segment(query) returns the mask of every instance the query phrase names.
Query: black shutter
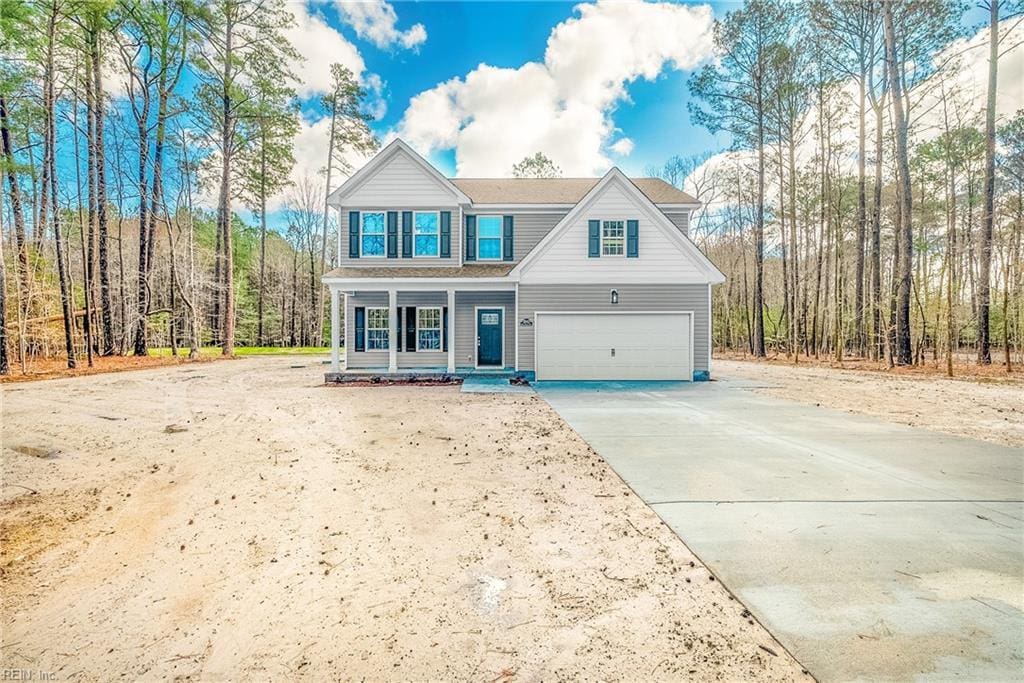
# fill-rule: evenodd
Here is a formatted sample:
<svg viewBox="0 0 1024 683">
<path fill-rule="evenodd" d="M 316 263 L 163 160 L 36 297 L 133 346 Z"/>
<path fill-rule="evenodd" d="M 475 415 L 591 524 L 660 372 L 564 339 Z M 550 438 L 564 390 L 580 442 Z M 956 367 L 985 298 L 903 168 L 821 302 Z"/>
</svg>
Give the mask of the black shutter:
<svg viewBox="0 0 1024 683">
<path fill-rule="evenodd" d="M 365 307 L 355 307 L 355 351 L 360 352 L 365 351 Z"/>
<path fill-rule="evenodd" d="M 595 258 L 600 257 L 600 222 L 597 220 L 589 220 L 588 223 L 589 236 L 588 243 L 588 257 Z"/>
<path fill-rule="evenodd" d="M 630 258 L 638 258 L 638 220 L 627 220 L 626 245 L 626 256 Z"/>
<path fill-rule="evenodd" d="M 359 258 L 360 251 L 359 244 L 359 229 L 360 213 L 357 211 L 349 211 L 349 258 Z"/>
<path fill-rule="evenodd" d="M 387 213 L 387 258 L 397 258 L 398 254 L 397 216 L 397 212 L 391 211 Z"/>
<path fill-rule="evenodd" d="M 416 330 L 416 307 L 411 306 L 406 308 L 406 351 L 413 352 L 417 351 Z"/>
<path fill-rule="evenodd" d="M 451 255 L 451 212 L 445 211 L 440 212 L 440 258 L 449 258 Z"/>
<path fill-rule="evenodd" d="M 476 217 L 468 215 L 465 218 L 465 261 L 476 261 Z"/>
<path fill-rule="evenodd" d="M 403 329 L 404 331 L 405 312 L 404 307 L 399 306 L 396 310 L 398 319 L 397 323 L 399 332 L 398 333 L 396 348 L 397 352 L 402 352 L 404 350 L 403 346 L 404 336 Z"/>
<path fill-rule="evenodd" d="M 503 215 L 503 261 L 514 261 L 513 243 L 514 219 L 511 215 Z"/>
<path fill-rule="evenodd" d="M 442 313 L 443 320 L 442 327 L 442 351 L 448 351 L 448 307 L 444 306 Z"/>
<path fill-rule="evenodd" d="M 411 211 L 406 211 L 402 213 L 402 258 L 411 258 L 413 254 L 412 251 L 412 233 L 413 215 Z"/>
</svg>

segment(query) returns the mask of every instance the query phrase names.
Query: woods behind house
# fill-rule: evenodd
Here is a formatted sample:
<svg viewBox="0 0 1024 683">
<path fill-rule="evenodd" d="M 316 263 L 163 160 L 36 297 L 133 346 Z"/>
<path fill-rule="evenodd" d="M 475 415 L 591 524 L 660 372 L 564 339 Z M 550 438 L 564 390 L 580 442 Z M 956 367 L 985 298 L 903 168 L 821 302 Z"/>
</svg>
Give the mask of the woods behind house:
<svg viewBox="0 0 1024 683">
<path fill-rule="evenodd" d="M 294 140 L 299 128 L 297 53 L 285 36 L 293 20 L 282 0 L 14 0 L 0 3 L 0 188 L 0 318 L 0 373 L 58 354 L 72 368 L 98 355 L 147 354 L 152 345 L 197 351 L 213 343 L 230 356 L 239 345 L 320 346 L 325 336 L 323 276 L 336 259 L 335 226 L 325 198 L 377 147 L 362 83 L 341 65 L 332 66 L 333 85 L 319 104 L 331 120 L 321 171 L 295 180 Z M 719 347 L 759 355 L 865 357 L 896 365 L 942 362 L 952 374 L 955 360 L 1019 364 L 1024 318 L 1021 233 L 1024 220 L 1024 112 L 997 110 L 1000 59 L 1021 45 L 1021 2 L 983 2 L 986 24 L 972 27 L 963 19 L 970 6 L 956 1 L 886 2 L 871 0 L 799 3 L 752 0 L 720 17 L 713 36 L 720 57 L 691 76 L 692 110 L 678 115 L 734 141 L 730 153 L 671 159 L 649 171 L 694 194 L 705 204 L 691 222 L 691 236 L 729 278 L 714 294 L 714 337 Z M 562 171 L 540 151 L 509 170 L 516 176 L 554 176 Z M 985 64 L 985 90 L 970 90 L 959 76 L 968 62 Z"/>
<path fill-rule="evenodd" d="M 297 53 L 283 35 L 295 20 L 280 0 L 197 3 L 190 1 L 16 0 L 0 4 L 0 129 L 2 133 L 2 266 L 0 373 L 38 357 L 65 356 L 69 369 L 98 355 L 147 354 L 151 345 L 187 348 L 196 357 L 201 345 L 217 344 L 230 356 L 237 345 L 321 346 L 324 334 L 324 298 L 320 280 L 335 252 L 325 190 L 352 171 L 351 159 L 370 154 L 379 146 L 364 109 L 365 91 L 348 68 L 331 65 L 332 85 L 320 103 L 331 121 L 321 174 L 290 181 L 300 114 L 295 94 Z M 285 229 L 270 230 L 268 213 L 283 215 Z"/>
<path fill-rule="evenodd" d="M 1021 243 L 1024 190 L 1024 102 L 997 118 L 1000 58 L 1022 46 L 1021 2 L 981 2 L 986 24 L 972 28 L 963 20 L 969 5 L 959 2 L 816 1 L 804 4 L 752 1 L 717 24 L 714 39 L 722 58 L 690 78 L 692 120 L 716 132 L 728 131 L 736 142 L 734 153 L 710 159 L 675 159 L 649 171 L 691 191 L 710 208 L 696 215 L 691 234 L 730 279 L 714 296 L 715 341 L 721 347 L 760 356 L 868 357 L 896 365 L 942 362 L 951 375 L 955 360 L 1001 361 L 1008 369 L 1020 362 L 1024 296 Z M 962 77 L 972 64 L 982 64 L 988 78 L 979 89 Z"/>
</svg>

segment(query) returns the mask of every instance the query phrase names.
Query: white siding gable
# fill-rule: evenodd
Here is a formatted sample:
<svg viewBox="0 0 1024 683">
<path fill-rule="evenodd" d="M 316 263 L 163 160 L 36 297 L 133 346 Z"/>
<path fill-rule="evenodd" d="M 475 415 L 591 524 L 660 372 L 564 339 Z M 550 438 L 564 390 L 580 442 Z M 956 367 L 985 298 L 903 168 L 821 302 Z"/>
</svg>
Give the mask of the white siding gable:
<svg viewBox="0 0 1024 683">
<path fill-rule="evenodd" d="M 458 205 L 458 200 L 454 192 L 433 176 L 403 150 L 399 149 L 378 168 L 374 173 L 355 188 L 345 194 L 341 200 L 342 206 L 357 208 L 427 208 L 453 206 Z"/>
<path fill-rule="evenodd" d="M 521 270 L 520 281 L 524 283 L 618 283 L 641 282 L 706 283 L 715 279 L 704 264 L 694 255 L 695 247 L 683 245 L 685 238 L 665 216 L 636 197 L 640 192 L 626 186 L 622 178 L 611 178 L 597 194 L 585 200 L 579 211 L 569 215 L 567 224 L 557 226 L 547 243 L 538 244 L 538 251 Z M 631 220 L 638 220 L 638 257 L 602 256 L 595 258 L 588 256 L 588 220 Z"/>
</svg>

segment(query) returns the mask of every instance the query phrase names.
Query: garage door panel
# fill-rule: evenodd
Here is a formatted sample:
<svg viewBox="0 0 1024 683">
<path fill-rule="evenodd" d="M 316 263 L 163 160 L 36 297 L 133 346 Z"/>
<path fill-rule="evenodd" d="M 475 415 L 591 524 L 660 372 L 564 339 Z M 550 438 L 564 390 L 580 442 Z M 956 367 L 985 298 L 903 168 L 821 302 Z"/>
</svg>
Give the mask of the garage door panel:
<svg viewBox="0 0 1024 683">
<path fill-rule="evenodd" d="M 537 315 L 536 343 L 538 379 L 607 379 L 611 380 L 650 379 L 692 379 L 690 313 L 603 314 L 599 313 L 573 314 L 542 314 Z"/>
</svg>

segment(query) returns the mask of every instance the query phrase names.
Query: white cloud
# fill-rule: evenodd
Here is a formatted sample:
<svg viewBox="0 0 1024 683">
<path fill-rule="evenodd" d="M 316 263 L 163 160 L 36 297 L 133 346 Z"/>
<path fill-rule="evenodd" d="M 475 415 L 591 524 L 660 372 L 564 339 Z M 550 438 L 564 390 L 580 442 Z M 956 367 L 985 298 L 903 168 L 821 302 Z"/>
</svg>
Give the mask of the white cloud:
<svg viewBox="0 0 1024 683">
<path fill-rule="evenodd" d="M 303 59 L 291 65 L 297 79 L 297 91 L 300 97 L 307 97 L 329 91 L 331 84 L 330 67 L 332 63 L 340 63 L 348 68 L 365 83 L 367 78 L 363 75 L 365 64 L 356 47 L 330 26 L 318 12 L 311 12 L 306 2 L 291 2 L 287 4 L 295 20 L 295 26 L 287 30 L 286 35 Z"/>
<path fill-rule="evenodd" d="M 633 151 L 635 144 L 631 138 L 623 137 L 618 140 L 609 147 L 616 154 L 620 156 L 628 156 Z"/>
<path fill-rule="evenodd" d="M 422 153 L 455 148 L 457 175 L 506 176 L 514 163 L 541 150 L 569 175 L 599 175 L 611 165 L 605 149 L 615 129 L 610 117 L 617 103 L 627 98 L 626 85 L 640 78 L 653 81 L 665 68 L 692 69 L 712 54 L 712 13 L 709 6 L 687 6 L 665 3 L 640 3 L 599 0 L 597 4 L 576 6 L 579 15 L 562 22 L 550 32 L 543 62 L 529 62 L 517 68 L 499 68 L 483 63 L 462 78 L 455 78 L 413 97 L 396 132 Z M 624 155 L 627 145 L 620 139 L 610 151 Z"/>
<path fill-rule="evenodd" d="M 945 91 L 958 93 L 959 115 L 965 122 L 973 118 L 982 126 L 986 102 L 989 59 L 988 47 L 989 33 L 987 25 L 969 38 L 953 42 L 936 57 L 936 62 L 941 63 L 953 56 L 960 55 L 959 63 L 945 78 Z M 1024 25 L 1016 20 L 1004 20 L 1000 25 L 1000 49 L 1006 51 L 998 61 L 998 85 L 996 95 L 997 120 L 1001 122 L 1013 116 L 1016 111 L 1024 107 Z M 944 76 L 938 73 L 919 87 L 920 108 L 927 112 L 919 127 L 935 131 L 925 135 L 929 138 L 939 134 L 942 123 L 941 94 L 939 83 Z"/>
<path fill-rule="evenodd" d="M 392 5 L 384 0 L 342 0 L 337 4 L 341 18 L 351 25 L 359 37 L 368 41 L 383 50 L 397 46 L 407 49 L 414 49 L 426 41 L 427 35 L 425 27 L 418 23 L 403 32 L 396 27 L 397 15 Z"/>
</svg>

